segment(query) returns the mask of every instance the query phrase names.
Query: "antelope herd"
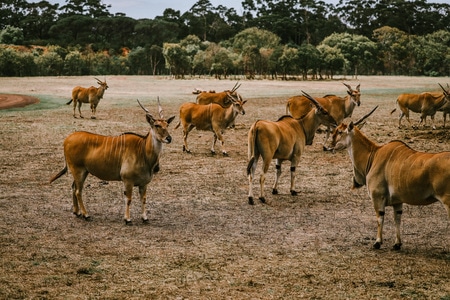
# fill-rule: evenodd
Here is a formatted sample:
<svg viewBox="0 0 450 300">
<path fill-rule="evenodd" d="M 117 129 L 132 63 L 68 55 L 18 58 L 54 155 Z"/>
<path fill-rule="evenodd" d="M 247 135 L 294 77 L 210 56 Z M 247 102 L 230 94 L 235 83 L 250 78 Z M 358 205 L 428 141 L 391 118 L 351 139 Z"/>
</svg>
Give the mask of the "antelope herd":
<svg viewBox="0 0 450 300">
<path fill-rule="evenodd" d="M 401 141 L 393 141 L 384 145 L 378 145 L 363 134 L 360 129 L 376 108 L 356 122 L 344 122 L 361 103 L 361 92 L 359 83 L 354 90 L 350 85 L 344 83 L 347 89 L 345 97 L 326 95 L 322 97 L 313 97 L 302 90 L 302 95 L 287 98 L 285 115 L 281 115 L 277 121 L 265 120 L 256 120 L 248 130 L 248 162 L 247 166 L 248 186 L 248 203 L 254 206 L 253 183 L 258 160 L 262 158 L 262 169 L 259 180 L 260 186 L 259 200 L 265 204 L 265 178 L 272 160 L 276 160 L 275 165 L 276 175 L 271 194 L 277 194 L 282 162 L 290 161 L 290 194 L 294 196 L 298 194 L 295 188 L 296 171 L 306 147 L 312 144 L 316 132 L 320 125 L 327 125 L 327 133 L 323 144 L 324 150 L 337 151 L 347 149 L 353 166 L 353 187 L 358 188 L 366 185 L 369 195 L 373 202 L 378 224 L 377 238 L 373 248 L 381 248 L 385 206 L 393 206 L 396 231 L 395 249 L 401 249 L 400 225 L 403 203 L 415 205 L 426 205 L 439 201 L 443 203 L 450 218 L 450 152 L 427 153 L 414 150 Z M 155 118 L 138 100 L 138 104 L 145 110 L 150 129 L 146 136 L 126 132 L 117 136 L 107 136 L 86 132 L 74 132 L 64 140 L 65 167 L 50 179 L 50 183 L 70 171 L 73 177 L 72 192 L 74 215 L 90 219 L 82 199 L 83 184 L 90 173 L 103 181 L 122 181 L 124 185 L 125 205 L 124 219 L 127 224 L 131 223 L 130 208 L 133 187 L 138 186 L 142 209 L 142 220 L 148 222 L 145 205 L 147 186 L 158 171 L 163 144 L 173 142 L 168 127 L 175 117 L 164 119 L 158 97 L 159 118 Z M 193 90 L 197 96 L 196 103 L 190 101 L 182 104 L 179 109 L 179 122 L 174 128 L 183 127 L 183 152 L 191 153 L 187 143 L 188 133 L 193 129 L 213 132 L 211 151 L 214 155 L 216 140 L 220 140 L 222 155 L 229 155 L 224 146 L 223 131 L 233 125 L 238 114 L 245 114 L 244 105 L 247 101 L 236 91 L 241 85 L 237 82 L 232 89 L 221 92 Z M 420 114 L 420 123 L 426 124 L 426 117 L 430 115 L 435 130 L 434 117 L 437 111 L 443 111 L 445 129 L 446 115 L 450 113 L 450 85 L 446 89 L 439 84 L 443 93 L 427 92 L 420 94 L 400 94 L 396 100 L 400 111 L 398 123 L 399 128 L 404 115 L 410 124 L 409 110 Z M 82 88 L 78 86 L 73 89 L 70 103 L 74 102 L 74 115 L 77 104 L 81 119 L 81 103 L 91 103 L 92 118 L 95 118 L 96 108 L 108 85 L 96 78 L 99 87 Z M 331 147 L 326 145 L 330 132 L 332 136 Z"/>
</svg>

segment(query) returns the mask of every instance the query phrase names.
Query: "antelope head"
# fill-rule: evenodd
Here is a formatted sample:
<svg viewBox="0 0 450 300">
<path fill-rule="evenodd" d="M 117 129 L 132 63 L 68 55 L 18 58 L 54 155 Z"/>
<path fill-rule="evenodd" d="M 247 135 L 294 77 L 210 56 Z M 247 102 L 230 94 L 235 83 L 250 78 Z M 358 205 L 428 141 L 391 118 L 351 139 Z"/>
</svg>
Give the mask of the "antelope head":
<svg viewBox="0 0 450 300">
<path fill-rule="evenodd" d="M 356 90 L 353 90 L 349 84 L 343 83 L 347 88 L 348 89 L 347 92 L 350 97 L 355 103 L 358 106 L 360 106 L 360 95 L 361 97 L 360 90 L 360 84 L 359 84 L 356 86 Z"/>
<path fill-rule="evenodd" d="M 333 152 L 341 150 L 346 149 L 350 144 L 349 132 L 351 132 L 355 126 L 360 130 L 365 124 L 367 119 L 379 106 L 375 106 L 369 113 L 365 115 L 355 122 L 351 121 L 349 125 L 342 123 L 334 130 L 332 137 L 332 141 L 330 147 Z"/>
<path fill-rule="evenodd" d="M 103 82 L 97 78 L 95 76 L 94 79 L 96 79 L 98 84 L 106 90 L 107 88 L 108 90 L 108 84 L 107 86 L 106 80 Z"/>
<path fill-rule="evenodd" d="M 155 138 L 159 141 L 163 143 L 171 143 L 172 139 L 168 131 L 168 127 L 175 117 L 173 116 L 166 120 L 163 116 L 163 112 L 158 96 L 158 107 L 159 119 L 154 118 L 150 113 L 148 109 L 147 109 L 141 104 L 139 100 L 136 100 L 140 106 L 146 113 L 146 117 L 147 121 L 150 125 L 152 130 L 155 135 Z"/>
</svg>

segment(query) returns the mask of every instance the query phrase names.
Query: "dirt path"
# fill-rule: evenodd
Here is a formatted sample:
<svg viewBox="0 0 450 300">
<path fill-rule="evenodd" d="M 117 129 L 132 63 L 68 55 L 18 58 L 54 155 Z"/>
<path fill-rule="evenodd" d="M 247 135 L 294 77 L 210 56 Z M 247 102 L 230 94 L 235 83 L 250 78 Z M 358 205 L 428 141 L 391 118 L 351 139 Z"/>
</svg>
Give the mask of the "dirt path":
<svg viewBox="0 0 450 300">
<path fill-rule="evenodd" d="M 14 94 L 0 94 L 0 110 L 5 109 L 13 108 L 24 107 L 28 105 L 39 103 L 39 99 L 36 97 L 24 95 Z"/>
</svg>

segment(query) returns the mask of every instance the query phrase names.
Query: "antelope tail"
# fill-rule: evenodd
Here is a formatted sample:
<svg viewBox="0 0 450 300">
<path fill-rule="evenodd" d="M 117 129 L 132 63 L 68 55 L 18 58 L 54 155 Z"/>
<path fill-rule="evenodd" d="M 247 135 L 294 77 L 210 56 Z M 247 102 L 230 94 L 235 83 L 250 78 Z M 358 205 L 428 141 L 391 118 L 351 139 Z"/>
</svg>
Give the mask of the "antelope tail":
<svg viewBox="0 0 450 300">
<path fill-rule="evenodd" d="M 68 105 L 72 103 L 73 99 L 70 99 L 70 101 L 66 103 Z"/>
<path fill-rule="evenodd" d="M 247 167 L 247 175 L 248 177 L 251 173 L 251 169 L 253 164 L 255 160 L 255 147 L 257 147 L 256 142 L 257 133 L 257 129 L 255 127 L 256 123 L 250 128 L 250 132 L 251 136 L 249 139 L 248 148 L 248 157 L 250 158 Z"/>
<path fill-rule="evenodd" d="M 61 170 L 61 171 L 50 179 L 50 183 L 51 183 L 62 176 L 62 175 L 66 174 L 68 170 L 67 165 Z"/>
</svg>

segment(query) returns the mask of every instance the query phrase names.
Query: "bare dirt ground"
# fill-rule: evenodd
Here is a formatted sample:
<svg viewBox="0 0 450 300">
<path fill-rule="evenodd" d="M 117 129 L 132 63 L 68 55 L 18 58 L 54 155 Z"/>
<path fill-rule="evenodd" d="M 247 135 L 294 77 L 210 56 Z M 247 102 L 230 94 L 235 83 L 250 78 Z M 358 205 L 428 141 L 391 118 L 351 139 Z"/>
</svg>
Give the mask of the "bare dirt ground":
<svg viewBox="0 0 450 300">
<path fill-rule="evenodd" d="M 40 102 L 23 108 L 0 110 L 0 298 L 5 299 L 444 299 L 450 299 L 450 222 L 442 203 L 421 207 L 405 206 L 402 225 L 403 247 L 401 251 L 391 251 L 395 237 L 392 208 L 387 209 L 382 250 L 372 250 L 376 232 L 375 212 L 364 188 L 351 191 L 352 167 L 347 152 L 333 154 L 321 151 L 324 134 L 317 134 L 313 146 L 308 146 L 298 169 L 297 197 L 289 195 L 289 167 L 286 162 L 278 196 L 270 194 L 275 172 L 272 164 L 266 184 L 268 204 L 247 205 L 248 184 L 245 172 L 247 163 L 247 130 L 256 119 L 275 120 L 284 113 L 287 98 L 304 90 L 315 96 L 333 93 L 344 96 L 346 92 L 342 80 L 353 86 L 361 82 L 362 105 L 354 110 L 354 120 L 363 115 L 377 105 L 381 105 L 362 130 L 379 144 L 399 138 L 415 149 L 428 152 L 449 151 L 450 128 L 442 129 L 442 112 L 436 115 L 438 129 L 422 128 L 414 130 L 407 126 L 397 129 L 397 114 L 391 115 L 397 95 L 404 92 L 440 91 L 437 83 L 450 83 L 450 78 L 396 77 L 363 77 L 321 82 L 241 81 L 240 94 L 249 101 L 245 106 L 246 114 L 237 118 L 235 129 L 226 131 L 225 140 L 230 157 L 209 154 L 212 133 L 192 131 L 189 141 L 192 154 L 182 153 L 182 131 L 173 129 L 178 120 L 178 109 L 181 103 L 196 99 L 191 93 L 194 88 L 220 91 L 232 88 L 237 79 L 219 81 L 204 79 L 174 80 L 165 77 L 106 77 L 109 87 L 99 105 L 96 120 L 89 119 L 90 113 L 86 104 L 81 107 L 86 119 L 72 118 L 72 106 L 65 105 L 74 85 L 90 86 L 96 82 L 90 77 L 0 78 L 0 94 L 22 94 L 39 98 Z M 137 98 L 156 114 L 156 96 L 161 98 L 165 116 L 177 115 L 172 127 L 173 143 L 165 145 L 160 171 L 149 186 L 148 197 L 149 224 L 140 222 L 140 206 L 135 190 L 132 207 L 133 226 L 126 226 L 123 221 L 124 206 L 122 184 L 118 182 L 103 183 L 95 177 L 88 177 L 83 197 L 93 221 L 85 221 L 72 215 L 71 174 L 49 185 L 49 178 L 64 167 L 62 143 L 65 137 L 77 129 L 114 136 L 129 131 L 146 134 L 148 130 L 144 112 L 136 103 Z M 255 179 L 255 194 L 259 195 L 259 184 Z M 418 122 L 418 114 L 412 114 L 412 120 Z"/>
</svg>

